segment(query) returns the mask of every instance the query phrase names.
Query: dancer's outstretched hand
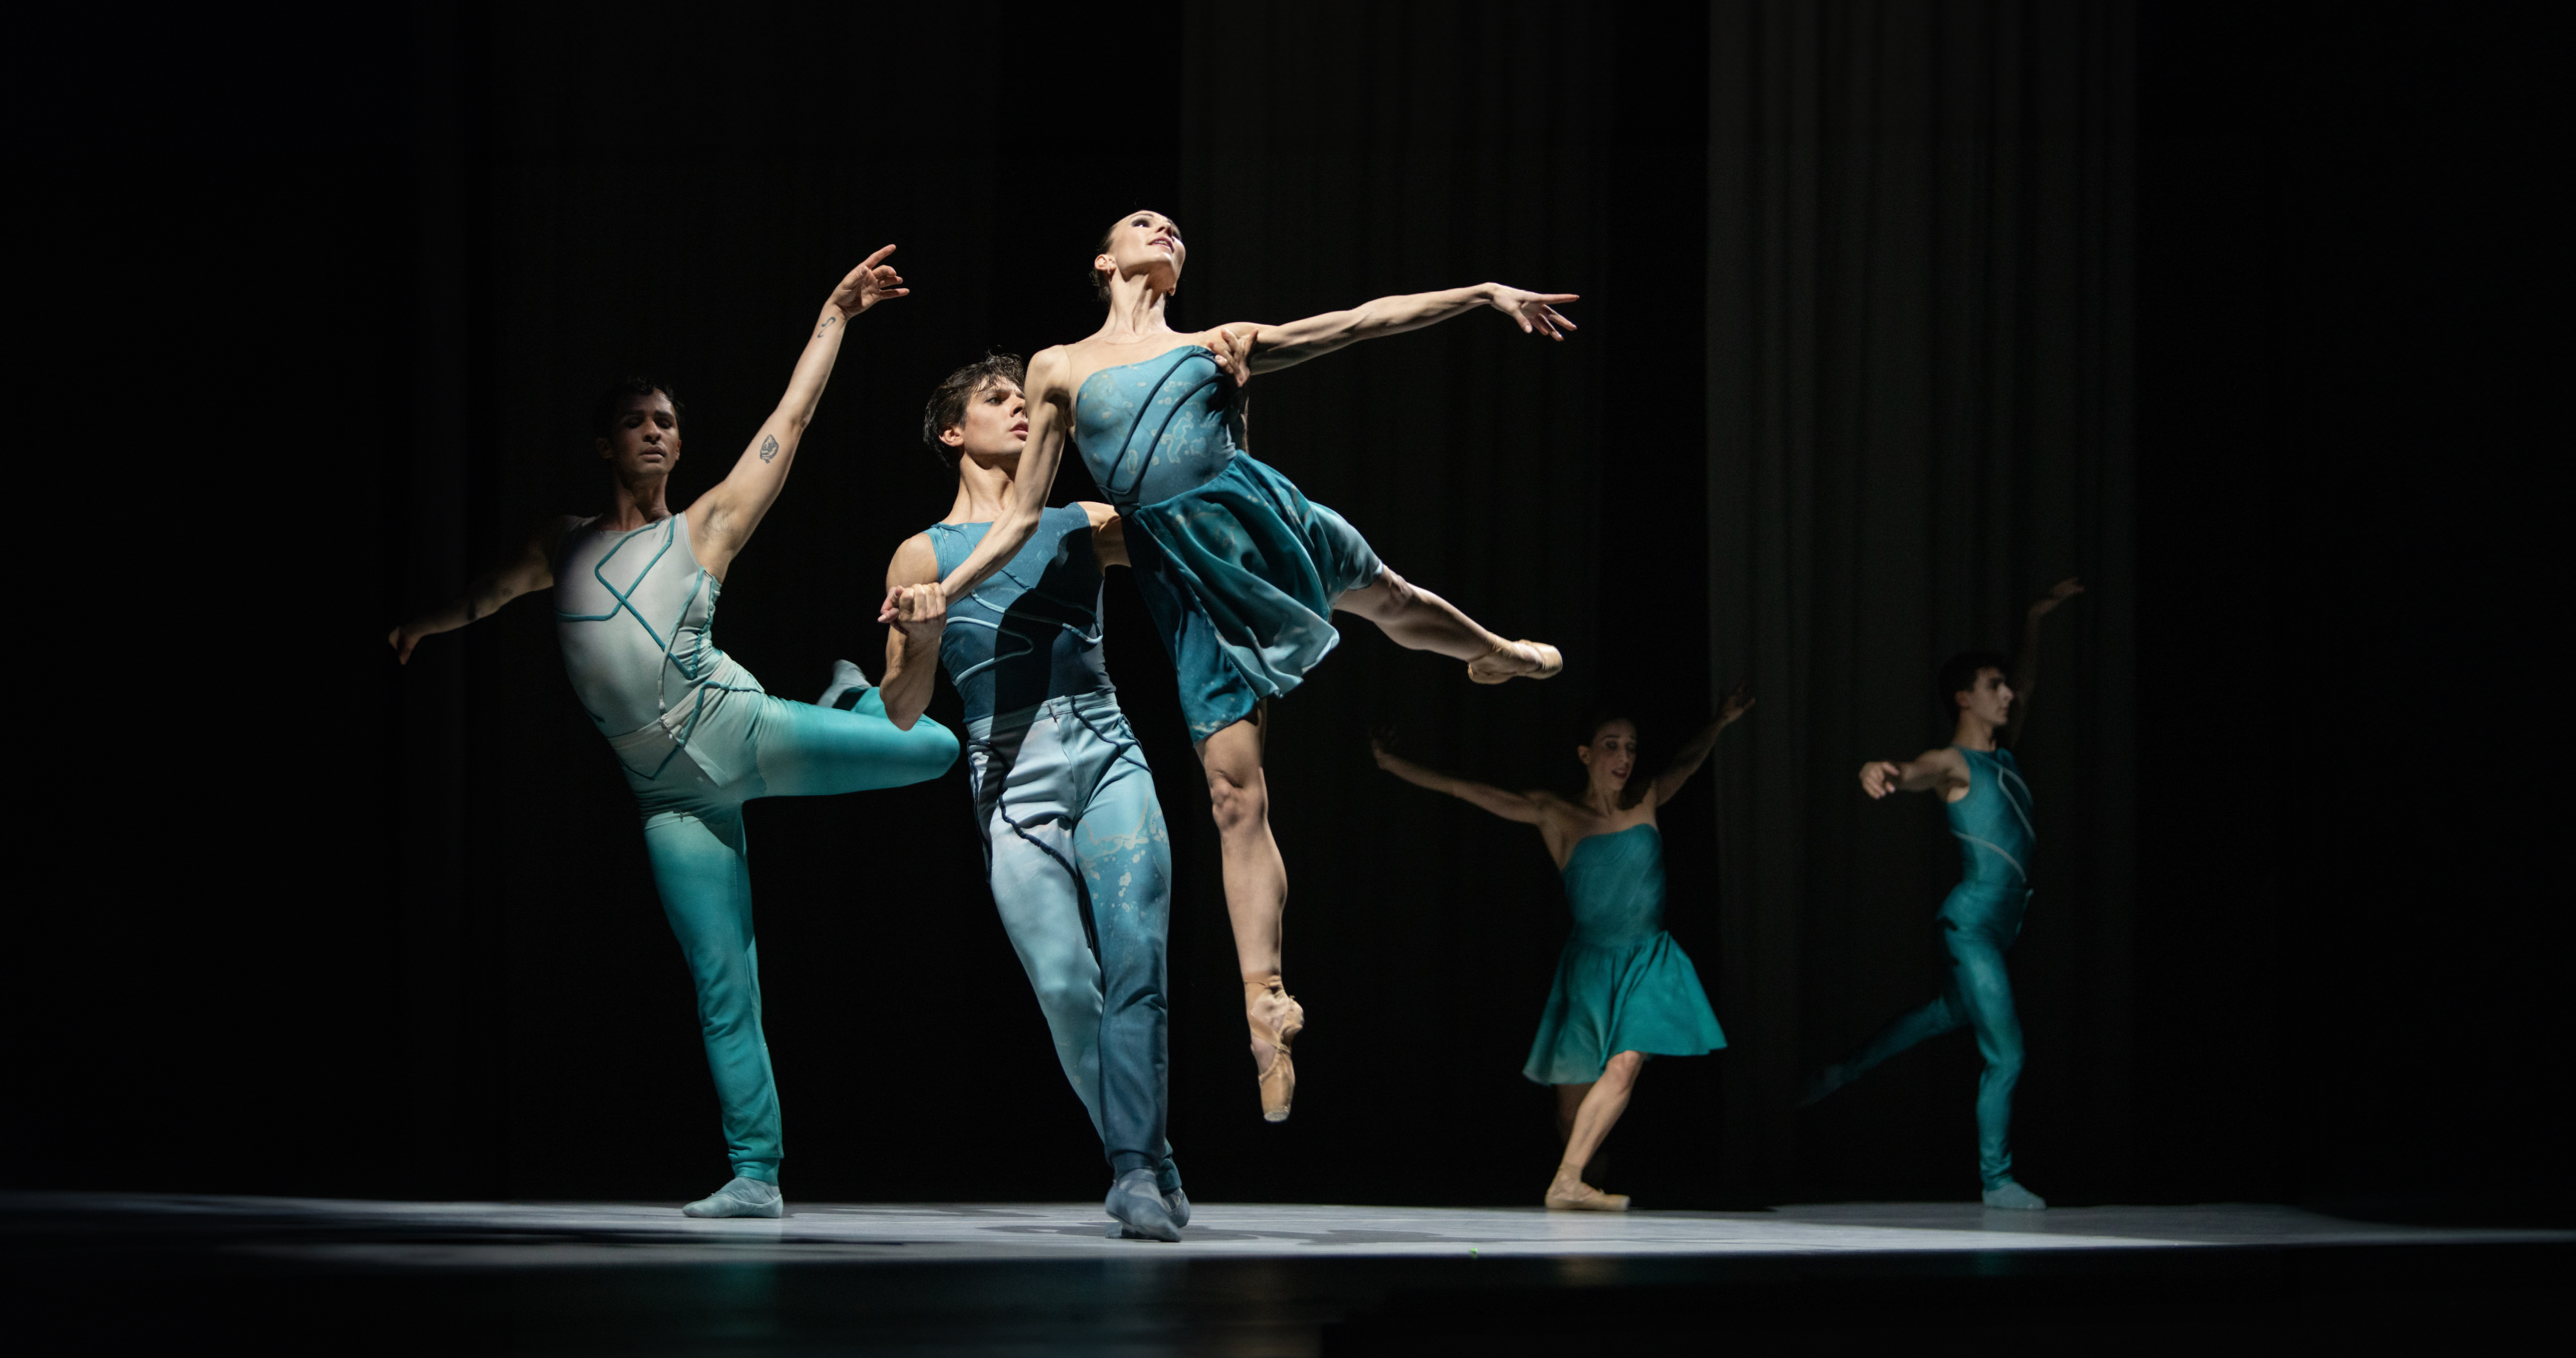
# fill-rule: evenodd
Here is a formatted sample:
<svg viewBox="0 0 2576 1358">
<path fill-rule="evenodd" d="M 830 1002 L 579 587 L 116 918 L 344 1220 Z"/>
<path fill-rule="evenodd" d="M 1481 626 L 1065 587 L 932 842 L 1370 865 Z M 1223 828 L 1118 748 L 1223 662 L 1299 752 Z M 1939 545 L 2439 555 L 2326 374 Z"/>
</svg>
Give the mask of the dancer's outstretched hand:
<svg viewBox="0 0 2576 1358">
<path fill-rule="evenodd" d="M 1862 790 L 1873 799 L 1882 799 L 1894 790 L 1903 777 L 1904 771 L 1899 764 L 1888 761 L 1873 761 L 1864 765 L 1859 773 Z"/>
<path fill-rule="evenodd" d="M 1488 304 L 1512 318 L 1525 333 L 1543 334 L 1559 341 L 1569 332 L 1579 328 L 1556 311 L 1554 305 L 1579 301 L 1578 294 L 1541 294 L 1492 283 L 1487 300 Z"/>
<path fill-rule="evenodd" d="M 2043 616 L 2073 596 L 2084 592 L 2084 587 L 2076 577 L 2069 577 L 2059 582 L 2045 595 L 2030 606 L 2029 615 L 2034 618 Z"/>
<path fill-rule="evenodd" d="M 413 632 L 407 623 L 394 628 L 388 638 L 389 644 L 396 650 L 398 663 L 407 665 L 408 659 L 418 641 L 426 634 Z"/>
<path fill-rule="evenodd" d="M 889 587 L 881 605 L 879 621 L 897 627 L 904 632 L 908 643 L 936 641 L 945 624 L 945 590 L 940 582 L 932 581 L 924 584 Z"/>
<path fill-rule="evenodd" d="M 1238 334 L 1232 326 L 1221 326 L 1208 333 L 1206 345 L 1219 368 L 1233 378 L 1239 388 L 1248 384 L 1253 373 L 1250 367 L 1252 344 L 1251 338 Z"/>
<path fill-rule="evenodd" d="M 1370 743 L 1372 754 L 1377 766 L 1384 770 L 1391 770 L 1397 758 L 1391 751 L 1391 745 L 1395 737 L 1395 727 L 1383 725 L 1372 732 Z"/>
<path fill-rule="evenodd" d="M 1757 700 L 1749 692 L 1749 683 L 1739 683 L 1729 694 L 1723 703 L 1718 721 L 1720 725 L 1730 724 L 1744 715 Z"/>
<path fill-rule="evenodd" d="M 846 317 L 856 317 L 887 298 L 908 296 L 909 290 L 900 274 L 893 266 L 881 263 L 898 248 L 891 243 L 872 253 L 837 285 L 827 303 Z"/>
</svg>

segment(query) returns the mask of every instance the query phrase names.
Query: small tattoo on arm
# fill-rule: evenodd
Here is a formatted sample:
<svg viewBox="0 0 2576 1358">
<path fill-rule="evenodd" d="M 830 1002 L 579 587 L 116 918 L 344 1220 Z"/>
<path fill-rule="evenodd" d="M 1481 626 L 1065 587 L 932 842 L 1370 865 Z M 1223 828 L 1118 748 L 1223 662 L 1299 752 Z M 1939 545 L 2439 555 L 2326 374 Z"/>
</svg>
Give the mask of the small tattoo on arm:
<svg viewBox="0 0 2576 1358">
<path fill-rule="evenodd" d="M 767 462 L 773 461 L 781 448 L 774 435 L 764 437 L 764 441 L 759 451 L 759 455 L 762 461 Z"/>
<path fill-rule="evenodd" d="M 822 337 L 841 318 L 835 317 L 827 317 L 823 320 L 816 333 L 817 338 Z"/>
</svg>

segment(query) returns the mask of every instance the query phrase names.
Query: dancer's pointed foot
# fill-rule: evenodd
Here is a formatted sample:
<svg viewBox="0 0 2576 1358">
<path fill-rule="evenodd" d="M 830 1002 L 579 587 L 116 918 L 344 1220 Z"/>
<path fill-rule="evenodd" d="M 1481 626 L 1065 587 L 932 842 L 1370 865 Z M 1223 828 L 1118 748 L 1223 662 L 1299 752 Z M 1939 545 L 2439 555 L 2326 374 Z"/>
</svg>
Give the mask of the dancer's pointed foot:
<svg viewBox="0 0 2576 1358">
<path fill-rule="evenodd" d="M 1628 1195 L 1605 1193 L 1582 1181 L 1578 1172 L 1567 1166 L 1562 1166 L 1545 1194 L 1544 1205 L 1550 1210 L 1608 1212 L 1624 1212 L 1629 1209 L 1630 1199 Z"/>
<path fill-rule="evenodd" d="M 1553 677 L 1563 669 L 1562 655 L 1557 648 L 1545 643 L 1522 640 L 1499 642 L 1494 651 L 1467 663 L 1470 680 L 1482 684 L 1499 684 L 1513 678 L 1545 679 Z"/>
<path fill-rule="evenodd" d="M 845 710 L 852 709 L 873 685 L 857 665 L 846 660 L 836 660 L 833 667 L 831 683 L 815 703 L 820 707 Z"/>
<path fill-rule="evenodd" d="M 1289 1118 L 1297 1080 L 1290 1046 L 1303 1027 L 1303 1008 L 1285 990 L 1280 977 L 1275 974 L 1260 979 L 1245 979 L 1246 1014 L 1265 1121 L 1281 1122 Z"/>
<path fill-rule="evenodd" d="M 1158 1187 L 1154 1169 L 1139 1168 L 1120 1174 L 1104 1201 L 1104 1210 L 1119 1223 L 1105 1232 L 1111 1238 L 1157 1240 L 1175 1243 L 1182 1238 L 1179 1226 L 1174 1220 Z"/>
<path fill-rule="evenodd" d="M 2006 1177 L 1983 1191 L 1983 1205 L 1989 1209 L 2028 1211 L 2046 1210 L 2046 1201 L 2020 1185 L 2013 1179 Z"/>
<path fill-rule="evenodd" d="M 684 1205 L 681 1209 L 685 1215 L 695 1218 L 751 1217 L 776 1219 L 783 1217 L 783 1196 L 777 1185 L 737 1176 L 710 1196 Z"/>
</svg>

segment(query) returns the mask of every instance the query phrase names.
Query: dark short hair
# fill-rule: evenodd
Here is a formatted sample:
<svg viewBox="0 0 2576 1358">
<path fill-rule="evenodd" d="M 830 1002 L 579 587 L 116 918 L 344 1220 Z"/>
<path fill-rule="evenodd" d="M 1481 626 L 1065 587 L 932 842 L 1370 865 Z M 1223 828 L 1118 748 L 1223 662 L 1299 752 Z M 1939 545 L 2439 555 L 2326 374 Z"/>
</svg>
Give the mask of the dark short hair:
<svg viewBox="0 0 2576 1358">
<path fill-rule="evenodd" d="M 1103 302 L 1108 301 L 1111 295 L 1107 275 L 1101 270 L 1087 265 L 1088 275 L 1097 299 Z M 1115 233 L 1133 213 L 1116 220 L 1103 232 L 1095 248 L 1093 258 L 1097 259 L 1100 255 L 1108 252 Z M 1169 220 L 1168 214 L 1158 214 Z"/>
<path fill-rule="evenodd" d="M 1990 667 L 2009 676 L 2011 663 L 2003 656 L 1993 651 L 1973 650 L 1957 653 L 1944 662 L 1938 673 L 1936 703 L 1944 721 L 1955 724 L 1960 711 L 1954 697 L 1958 692 L 1974 690 L 1979 672 Z"/>
<path fill-rule="evenodd" d="M 1618 706 L 1605 706 L 1591 711 L 1581 729 L 1582 735 L 1579 743 L 1587 748 L 1597 739 L 1603 727 L 1616 722 L 1625 721 L 1635 730 L 1639 725 L 1626 708 Z"/>
<path fill-rule="evenodd" d="M 660 394 L 670 402 L 674 413 L 675 427 L 684 421 L 684 408 L 674 389 L 668 383 L 642 376 L 627 376 L 612 384 L 598 396 L 591 410 L 592 430 L 595 439 L 613 439 L 617 424 L 632 399 Z"/>
<path fill-rule="evenodd" d="M 979 360 L 956 369 L 938 384 L 925 407 L 922 434 L 924 442 L 950 469 L 956 466 L 960 451 L 942 442 L 941 433 L 964 422 L 966 403 L 989 383 L 1002 380 L 1025 388 L 1025 364 L 1019 355 L 992 351 Z"/>
</svg>

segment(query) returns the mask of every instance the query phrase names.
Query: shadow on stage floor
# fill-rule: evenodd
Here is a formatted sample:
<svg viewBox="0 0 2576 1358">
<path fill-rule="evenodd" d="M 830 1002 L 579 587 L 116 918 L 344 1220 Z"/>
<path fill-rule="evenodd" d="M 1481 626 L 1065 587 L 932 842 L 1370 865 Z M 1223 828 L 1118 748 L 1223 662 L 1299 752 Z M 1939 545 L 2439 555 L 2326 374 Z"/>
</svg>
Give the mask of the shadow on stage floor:
<svg viewBox="0 0 2576 1358">
<path fill-rule="evenodd" d="M 2231 1350 L 2323 1341 L 2455 1341 L 2557 1324 L 2576 1231 L 2381 1225 L 2266 1205 L 2063 1209 L 2020 1215 L 1947 1204 L 1835 1205 L 1752 1212 L 1574 1216 L 1533 1210 L 1203 1205 L 1180 1246 L 1107 1240 L 1090 1205 L 799 1205 L 786 1221 L 690 1222 L 665 1205 L 410 1203 L 137 1195 L 0 1195 L 9 1289 L 94 1342 L 114 1336 L 256 1340 L 266 1352 L 1307 1354 L 1578 1351 L 1608 1340 L 1702 1353 L 1749 1342 L 1806 1349 L 1920 1345 L 1948 1335 L 1991 1352 Z"/>
</svg>

